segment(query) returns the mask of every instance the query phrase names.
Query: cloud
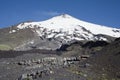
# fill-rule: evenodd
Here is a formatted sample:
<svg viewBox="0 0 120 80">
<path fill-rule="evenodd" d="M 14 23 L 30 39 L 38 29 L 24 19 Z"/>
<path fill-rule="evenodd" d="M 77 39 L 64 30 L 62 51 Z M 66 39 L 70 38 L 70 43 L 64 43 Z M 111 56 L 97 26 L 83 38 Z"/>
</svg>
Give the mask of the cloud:
<svg viewBox="0 0 120 80">
<path fill-rule="evenodd" d="M 48 19 L 52 17 L 60 15 L 62 13 L 60 13 L 56 11 L 41 11 L 37 10 L 39 11 L 33 11 L 30 15 L 29 13 L 29 17 L 31 20 L 35 20 L 42 21 Z"/>
<path fill-rule="evenodd" d="M 54 16 L 62 14 L 61 13 L 54 11 L 46 11 L 42 12 L 43 15 L 50 16 Z"/>
</svg>

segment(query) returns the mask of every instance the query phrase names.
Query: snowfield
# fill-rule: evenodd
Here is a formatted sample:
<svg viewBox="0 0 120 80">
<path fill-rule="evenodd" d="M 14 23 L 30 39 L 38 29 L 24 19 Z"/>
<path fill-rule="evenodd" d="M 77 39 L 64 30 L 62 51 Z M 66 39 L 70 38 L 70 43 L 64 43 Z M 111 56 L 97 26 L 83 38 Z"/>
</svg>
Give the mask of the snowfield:
<svg viewBox="0 0 120 80">
<path fill-rule="evenodd" d="M 53 38 L 59 37 L 65 39 L 69 41 L 74 39 L 77 40 L 85 40 L 83 39 L 89 40 L 93 40 L 97 39 L 94 35 L 102 34 L 103 35 L 107 35 L 113 37 L 120 37 L 120 29 L 108 27 L 95 24 L 94 24 L 80 20 L 71 16 L 67 14 L 62 14 L 64 15 L 57 16 L 47 20 L 38 22 L 28 22 L 22 23 L 17 26 L 18 30 L 20 29 L 31 28 L 35 30 L 33 31 L 38 33 L 38 36 L 45 36 L 47 38 L 51 38 L 55 37 Z M 99 40 L 106 40 L 106 38 L 102 37 L 100 37 Z"/>
</svg>

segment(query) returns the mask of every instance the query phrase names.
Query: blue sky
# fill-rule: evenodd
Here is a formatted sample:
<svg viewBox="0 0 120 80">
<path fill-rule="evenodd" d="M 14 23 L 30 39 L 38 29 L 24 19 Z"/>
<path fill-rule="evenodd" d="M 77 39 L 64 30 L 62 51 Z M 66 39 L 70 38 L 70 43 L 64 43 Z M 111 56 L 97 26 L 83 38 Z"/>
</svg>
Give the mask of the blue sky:
<svg viewBox="0 0 120 80">
<path fill-rule="evenodd" d="M 69 14 L 70 15 L 82 20 L 98 24 L 107 26 L 120 28 L 120 0 L 0 0 L 0 28 L 4 27 L 8 27 L 15 24 L 26 21 L 40 21 L 45 20 L 54 16 L 59 15 L 63 13 Z"/>
</svg>

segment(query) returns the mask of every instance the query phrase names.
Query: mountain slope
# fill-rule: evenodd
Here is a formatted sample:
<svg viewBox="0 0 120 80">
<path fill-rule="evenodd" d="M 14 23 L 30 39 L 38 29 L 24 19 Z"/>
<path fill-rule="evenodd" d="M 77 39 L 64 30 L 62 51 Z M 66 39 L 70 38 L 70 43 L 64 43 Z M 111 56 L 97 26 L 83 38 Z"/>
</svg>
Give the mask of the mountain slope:
<svg viewBox="0 0 120 80">
<path fill-rule="evenodd" d="M 38 22 L 24 23 L 23 25 L 23 23 L 17 26 L 19 29 L 27 28 L 28 27 L 32 28 L 37 27 L 41 27 L 49 29 L 52 29 L 56 31 L 59 30 L 57 31 L 61 30 L 65 31 L 69 31 L 69 33 L 71 33 L 76 29 L 83 31 L 80 29 L 83 28 L 93 33 L 94 34 L 101 34 L 108 35 L 114 37 L 120 37 L 120 29 L 112 28 L 104 26 L 99 25 L 86 22 L 75 18 L 69 15 L 65 14 L 61 15 L 56 17 L 54 17 L 50 19 L 45 21 Z"/>
<path fill-rule="evenodd" d="M 14 33 L 9 33 L 10 29 L 15 29 L 15 27 L 9 27 L 11 28 L 7 27 L 9 28 L 0 29 L 0 45 L 3 45 L 10 48 L 7 49 L 10 50 L 8 49 L 13 49 L 13 48 L 18 46 L 24 43 L 25 43 L 33 38 L 34 35 L 35 37 L 35 35 L 32 31 L 31 29 L 21 30 L 18 31 Z M 1 50 L 2 48 L 2 46 L 0 48 Z"/>
<path fill-rule="evenodd" d="M 119 80 L 120 78 L 120 38 L 116 39 L 115 41 L 108 45 L 103 48 L 98 52 L 96 52 L 94 56 L 89 59 L 88 60 L 89 63 L 92 64 L 92 70 L 90 71 L 95 71 L 99 76 L 99 77 L 103 76 L 107 78 L 106 80 Z"/>
<path fill-rule="evenodd" d="M 16 50 L 25 50 L 33 48 L 42 49 L 50 49 L 54 50 L 60 48 L 61 45 L 64 44 L 68 44 L 72 43 L 76 41 L 80 41 L 101 40 L 110 41 L 115 38 L 118 37 L 120 37 L 120 29 L 112 28 L 104 26 L 102 26 L 90 23 L 83 21 L 82 21 L 71 16 L 67 14 L 62 14 L 64 15 L 57 16 L 47 20 L 39 22 L 24 22 L 12 27 L 5 29 L 7 35 L 5 35 L 4 34 L 4 30 L 2 28 L 1 31 L 3 33 L 0 33 L 0 36 L 2 36 L 2 39 L 1 38 L 2 43 L 0 44 L 3 44 L 7 42 L 11 43 L 12 41 L 20 44 L 15 45 L 13 48 Z M 10 37 L 10 36 L 19 36 L 12 39 Z M 8 40 L 10 41 L 6 41 L 6 37 Z M 18 37 L 21 36 L 22 36 L 22 38 Z M 4 35 L 4 38 L 3 36 Z M 19 41 L 20 40 L 22 41 Z"/>
</svg>

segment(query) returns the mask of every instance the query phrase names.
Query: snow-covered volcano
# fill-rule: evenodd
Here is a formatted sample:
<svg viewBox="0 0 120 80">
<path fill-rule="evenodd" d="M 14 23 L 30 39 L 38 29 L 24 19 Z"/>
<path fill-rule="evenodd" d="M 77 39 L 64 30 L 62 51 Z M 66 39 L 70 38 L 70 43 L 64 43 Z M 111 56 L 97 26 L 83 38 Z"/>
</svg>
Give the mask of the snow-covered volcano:
<svg viewBox="0 0 120 80">
<path fill-rule="evenodd" d="M 78 41 L 83 40 L 107 40 L 105 41 L 109 40 L 104 36 L 119 37 L 120 37 L 120 29 L 108 27 L 95 24 L 94 24 L 80 20 L 71 16 L 67 14 L 62 14 L 64 15 L 57 16 L 47 20 L 38 22 L 27 22 L 21 23 L 15 27 L 18 27 L 15 29 L 10 31 L 10 33 L 14 33 L 20 30 L 24 30 L 29 28 L 30 29 L 40 37 L 40 41 L 42 40 L 57 41 L 57 43 L 63 44 L 76 40 Z M 32 40 L 32 44 L 35 43 L 35 40 Z M 38 43 L 39 43 L 38 39 L 37 42 Z"/>
<path fill-rule="evenodd" d="M 57 32 L 61 32 L 62 31 L 67 33 L 68 34 L 74 34 L 74 32 L 80 33 L 80 34 L 84 33 L 82 34 L 86 33 L 86 35 L 89 35 L 89 37 L 91 32 L 91 35 L 92 34 L 96 35 L 99 34 L 108 35 L 114 37 L 120 37 L 120 29 L 112 28 L 108 27 L 95 24 L 94 24 L 80 20 L 71 16 L 67 14 L 63 14 L 63 15 L 58 16 L 51 18 L 51 19 L 39 22 L 30 22 L 22 23 L 17 26 L 17 28 L 21 29 L 30 28 L 38 28 L 37 30 L 39 34 L 40 35 L 41 35 L 41 31 L 42 29 L 46 29 L 46 33 L 48 30 L 48 34 L 50 30 L 53 31 Z M 87 33 L 86 31 L 88 31 L 88 32 Z M 83 30 L 87 30 L 85 31 Z M 90 32 L 90 34 L 89 32 L 88 34 L 89 31 Z"/>
</svg>

